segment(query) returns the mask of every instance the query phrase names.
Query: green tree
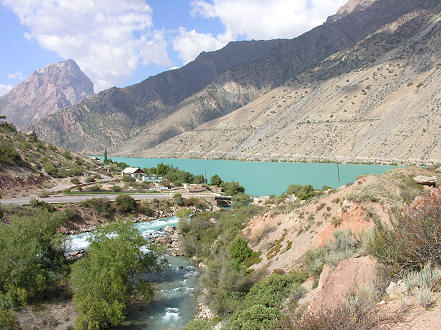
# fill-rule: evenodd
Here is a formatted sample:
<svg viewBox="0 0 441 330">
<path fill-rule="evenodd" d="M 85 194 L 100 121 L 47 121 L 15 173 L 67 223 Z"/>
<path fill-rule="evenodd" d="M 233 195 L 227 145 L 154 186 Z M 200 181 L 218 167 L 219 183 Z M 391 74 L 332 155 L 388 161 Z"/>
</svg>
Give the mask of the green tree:
<svg viewBox="0 0 441 330">
<path fill-rule="evenodd" d="M 61 251 L 56 248 L 55 241 L 57 230 L 64 222 L 64 218 L 60 212 L 50 214 L 46 209 L 39 208 L 34 216 L 21 217 L 15 216 L 9 224 L 0 223 L 0 295 L 4 294 L 13 305 L 24 305 L 44 291 L 47 286 L 49 270 L 53 267 L 57 267 L 63 259 Z"/>
<path fill-rule="evenodd" d="M 219 186 L 221 185 L 223 181 L 222 180 L 218 174 L 214 174 L 210 179 L 210 184 L 213 185 Z"/>
<path fill-rule="evenodd" d="M 245 192 L 245 188 L 238 183 L 236 182 L 223 182 L 221 185 L 221 186 L 223 190 L 226 195 L 233 196 L 240 193 L 244 193 Z"/>
<path fill-rule="evenodd" d="M 105 149 L 104 154 L 104 161 L 103 159 L 104 164 L 107 164 L 108 162 L 108 156 L 107 149 Z"/>
<path fill-rule="evenodd" d="M 98 229 L 91 239 L 87 256 L 73 265 L 72 274 L 72 282 L 74 289 L 74 302 L 78 315 L 75 326 L 79 329 L 97 329 L 118 326 L 125 318 L 126 309 L 133 296 L 143 297 L 148 304 L 153 296 L 152 286 L 137 275 L 142 272 L 160 270 L 161 266 L 154 252 L 145 253 L 140 249 L 148 243 L 137 230 L 128 223 L 115 223 L 107 227 Z"/>
</svg>

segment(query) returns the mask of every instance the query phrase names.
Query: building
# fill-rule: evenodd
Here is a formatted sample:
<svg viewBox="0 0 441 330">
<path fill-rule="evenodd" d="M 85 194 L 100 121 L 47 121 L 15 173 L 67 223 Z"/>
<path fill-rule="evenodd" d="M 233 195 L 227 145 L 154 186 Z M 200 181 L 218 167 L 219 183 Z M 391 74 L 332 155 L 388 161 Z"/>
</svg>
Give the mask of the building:
<svg viewBox="0 0 441 330">
<path fill-rule="evenodd" d="M 138 168 L 133 168 L 127 167 L 129 168 L 125 168 L 121 173 L 122 176 L 130 176 L 137 180 L 144 181 L 143 178 L 147 175 L 142 169 Z"/>
<path fill-rule="evenodd" d="M 141 169 L 139 168 L 126 168 L 121 172 L 122 176 L 130 176 L 139 181 L 153 183 L 159 183 L 163 181 L 163 179 L 161 176 L 153 175 L 150 176 Z"/>
</svg>

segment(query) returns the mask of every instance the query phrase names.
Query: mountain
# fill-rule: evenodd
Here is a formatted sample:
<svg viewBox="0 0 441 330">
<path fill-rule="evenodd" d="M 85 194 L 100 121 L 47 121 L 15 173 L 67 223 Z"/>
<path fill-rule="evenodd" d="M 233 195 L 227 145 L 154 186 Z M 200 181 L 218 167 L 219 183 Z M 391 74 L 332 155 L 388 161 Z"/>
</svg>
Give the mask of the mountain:
<svg viewBox="0 0 441 330">
<path fill-rule="evenodd" d="M 351 0 L 324 24 L 292 40 L 233 42 L 219 51 L 201 54 L 197 59 L 180 69 L 169 71 L 148 79 L 138 84 L 121 89 L 113 88 L 103 92 L 61 112 L 45 118 L 32 127 L 42 139 L 82 152 L 101 153 L 104 148 L 109 148 L 112 154 L 129 155 L 197 155 L 203 157 L 212 157 L 219 155 L 245 157 L 248 146 L 239 145 L 249 138 L 248 134 L 226 138 L 222 129 L 220 134 L 206 135 L 199 140 L 200 125 L 213 125 L 212 120 L 232 118 L 238 109 L 246 108 L 258 112 L 266 111 L 269 104 L 260 102 L 273 93 L 280 93 L 300 84 L 307 76 L 304 72 L 318 67 L 328 59 L 342 51 L 351 49 L 386 25 L 410 13 L 419 16 L 418 12 L 435 7 L 440 2 L 435 0 L 356 0 Z M 314 90 L 314 85 L 342 74 L 333 69 L 334 75 L 322 72 L 322 78 L 309 82 L 309 91 Z M 275 113 L 269 113 L 254 123 L 255 117 L 250 117 L 246 121 L 235 124 L 246 124 L 251 127 L 262 124 Z M 214 142 L 228 149 L 217 152 L 204 142 L 212 137 L 218 140 Z M 303 153 L 303 149 L 287 148 L 286 153 L 291 155 Z M 274 151 L 270 145 L 262 158 L 269 158 Z M 264 132 L 275 132 L 274 127 L 268 126 Z M 253 151 L 253 157 L 261 151 L 258 142 L 257 152 Z M 194 139 L 190 143 L 186 140 L 193 135 Z M 255 141 L 262 142 L 263 138 L 258 137 Z M 378 34 L 379 39 L 388 33 Z M 279 109 L 288 102 L 281 102 Z"/>
<path fill-rule="evenodd" d="M 0 115 L 6 115 L 8 120 L 17 126 L 24 127 L 35 123 L 46 116 L 53 114 L 80 101 L 85 97 L 94 93 L 93 84 L 91 80 L 82 72 L 77 64 L 72 60 L 69 60 L 51 64 L 42 69 L 36 71 L 26 80 L 19 84 L 5 95 L 0 97 Z"/>
<path fill-rule="evenodd" d="M 441 118 L 439 114 L 441 106 L 441 8 L 439 4 L 432 7 L 412 11 L 387 24 L 354 46 L 334 54 L 281 87 L 276 88 L 243 107 L 225 116 L 203 124 L 192 130 L 142 152 L 138 156 L 161 157 L 193 157 L 268 160 L 296 160 L 376 162 L 405 163 L 410 162 L 441 163 Z"/>
</svg>

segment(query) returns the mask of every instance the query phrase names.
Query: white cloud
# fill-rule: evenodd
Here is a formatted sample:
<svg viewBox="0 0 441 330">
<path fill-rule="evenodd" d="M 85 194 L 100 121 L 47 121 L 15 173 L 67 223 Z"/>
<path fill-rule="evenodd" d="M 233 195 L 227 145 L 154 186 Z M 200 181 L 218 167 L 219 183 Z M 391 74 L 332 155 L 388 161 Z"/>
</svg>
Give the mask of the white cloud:
<svg viewBox="0 0 441 330">
<path fill-rule="evenodd" d="M 208 2 L 205 0 L 194 0 L 192 3 L 192 14 L 208 18 L 217 18 L 221 21 L 225 28 L 225 35 L 234 39 L 240 36 L 251 39 L 293 38 L 323 23 L 329 15 L 335 14 L 339 7 L 346 3 L 348 0 L 243 0 L 239 1 L 235 0 L 213 0 L 213 2 Z"/>
<path fill-rule="evenodd" d="M 13 87 L 12 85 L 5 85 L 0 83 L 0 96 L 1 96 L 9 92 Z"/>
<path fill-rule="evenodd" d="M 7 75 L 9 79 L 13 79 L 22 80 L 24 79 L 24 75 L 22 73 L 18 72 L 13 72 L 15 73 L 10 73 Z"/>
<path fill-rule="evenodd" d="M 64 59 L 73 58 L 94 83 L 97 91 L 119 84 L 126 78 L 141 64 L 145 65 L 152 63 L 163 66 L 171 65 L 166 48 L 167 44 L 161 31 L 153 30 L 152 9 L 144 0 L 61 0 L 1 0 L 3 4 L 13 10 L 20 19 L 22 24 L 30 27 L 30 32 L 24 37 L 36 39 L 42 47 L 55 52 Z"/>
<path fill-rule="evenodd" d="M 194 59 L 199 54 L 203 51 L 211 51 L 216 50 L 221 48 L 228 42 L 224 39 L 215 37 L 211 34 L 207 33 L 199 33 L 194 30 L 189 31 L 182 27 L 179 28 L 179 33 L 173 41 L 173 49 L 179 53 L 179 57 L 183 62 L 184 64 L 189 62 Z"/>
</svg>

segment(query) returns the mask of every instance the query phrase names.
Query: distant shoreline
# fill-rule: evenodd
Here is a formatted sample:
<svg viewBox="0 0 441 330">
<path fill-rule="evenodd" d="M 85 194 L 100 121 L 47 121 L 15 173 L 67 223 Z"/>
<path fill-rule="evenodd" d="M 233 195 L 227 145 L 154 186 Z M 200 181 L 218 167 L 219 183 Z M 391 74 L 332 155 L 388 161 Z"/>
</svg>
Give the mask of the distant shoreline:
<svg viewBox="0 0 441 330">
<path fill-rule="evenodd" d="M 441 160 L 430 160 L 425 161 L 416 159 L 412 160 L 394 159 L 366 158 L 345 158 L 343 157 L 327 158 L 300 156 L 294 159 L 272 157 L 258 158 L 251 158 L 205 157 L 144 157 L 118 156 L 108 155 L 109 158 L 121 158 L 144 159 L 159 159 L 192 160 L 220 160 L 231 161 L 266 162 L 271 163 L 275 162 L 286 163 L 312 163 L 335 164 L 367 165 L 390 166 L 423 166 L 421 167 L 430 166 L 434 166 L 441 165 Z M 86 157 L 93 158 L 101 158 L 104 156 L 90 155 L 85 155 Z"/>
</svg>

